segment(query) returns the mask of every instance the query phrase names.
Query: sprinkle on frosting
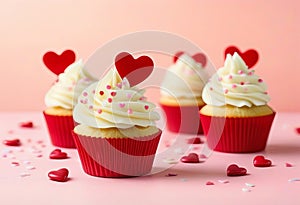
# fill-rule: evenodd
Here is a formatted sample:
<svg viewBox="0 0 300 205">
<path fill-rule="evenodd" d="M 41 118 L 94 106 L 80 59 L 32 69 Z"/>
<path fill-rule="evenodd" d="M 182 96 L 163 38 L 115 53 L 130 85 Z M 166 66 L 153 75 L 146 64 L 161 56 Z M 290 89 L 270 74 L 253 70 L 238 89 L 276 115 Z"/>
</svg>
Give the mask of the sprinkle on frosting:
<svg viewBox="0 0 300 205">
<path fill-rule="evenodd" d="M 227 104 L 232 105 L 237 107 L 248 106 L 248 107 L 255 106 L 265 105 L 270 99 L 266 91 L 267 87 L 261 78 L 254 74 L 254 70 L 249 70 L 247 66 L 241 57 L 236 53 L 235 52 L 233 56 L 227 54 L 224 66 L 217 71 L 206 85 L 203 90 L 202 96 L 205 103 L 210 105 L 217 106 L 223 106 Z M 222 77 L 222 81 L 218 80 Z"/>
<path fill-rule="evenodd" d="M 144 91 L 131 86 L 126 78 L 122 79 L 116 69 L 111 69 L 104 77 L 101 81 L 93 83 L 82 92 L 87 92 L 87 96 L 81 95 L 79 102 L 85 102 L 87 99 L 86 103 L 78 103 L 75 107 L 73 114 L 75 122 L 96 128 L 105 128 L 116 127 L 122 129 L 130 128 L 136 125 L 144 127 L 151 126 L 155 126 L 155 121 L 159 120 L 159 115 L 155 110 L 155 105 L 147 101 L 143 95 Z M 89 109 L 91 102 L 93 107 Z M 90 101 L 89 105 L 85 104 Z M 93 94 L 94 89 L 96 94 Z"/>
</svg>

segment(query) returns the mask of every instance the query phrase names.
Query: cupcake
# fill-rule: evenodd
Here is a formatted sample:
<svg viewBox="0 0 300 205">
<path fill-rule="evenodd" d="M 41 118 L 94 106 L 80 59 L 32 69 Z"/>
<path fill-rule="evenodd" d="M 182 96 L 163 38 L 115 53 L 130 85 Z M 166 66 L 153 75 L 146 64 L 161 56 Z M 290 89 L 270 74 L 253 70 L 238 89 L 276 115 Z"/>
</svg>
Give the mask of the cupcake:
<svg viewBox="0 0 300 205">
<path fill-rule="evenodd" d="M 203 134 L 202 126 L 201 125 L 198 112 L 205 104 L 202 99 L 202 90 L 205 84 L 208 79 L 208 75 L 204 68 L 206 61 L 204 54 L 199 54 L 192 57 L 184 53 L 174 59 L 175 63 L 169 68 L 165 76 L 161 85 L 161 90 L 160 105 L 164 111 L 167 119 L 167 128 L 171 131 L 177 133 Z M 194 57 L 198 55 L 202 55 L 201 62 Z"/>
<path fill-rule="evenodd" d="M 249 69 L 243 59 L 235 52 L 233 55 L 227 54 L 224 66 L 215 73 L 203 89 L 203 99 L 206 104 L 200 111 L 200 116 L 204 132 L 207 138 L 208 147 L 217 151 L 233 153 L 248 153 L 261 151 L 265 149 L 270 129 L 276 113 L 267 104 L 270 98 L 266 91 L 267 87 L 261 78 L 255 74 L 254 69 Z"/>
<path fill-rule="evenodd" d="M 160 118 L 158 113 L 155 110 L 155 105 L 147 101 L 144 95 L 144 90 L 137 89 L 135 86 L 131 87 L 129 82 L 126 77 L 122 78 L 115 66 L 98 82 L 94 83 L 84 90 L 79 98 L 74 110 L 74 119 L 78 124 L 74 129 L 73 135 L 83 169 L 89 175 L 100 177 L 127 177 L 144 175 L 150 172 L 152 168 L 154 158 L 162 131 L 156 127 L 155 122 Z"/>
<path fill-rule="evenodd" d="M 72 115 L 74 104 L 74 102 L 77 102 L 77 97 L 81 94 L 82 90 L 88 86 L 93 82 L 92 78 L 83 68 L 83 64 L 82 60 L 80 60 L 74 63 L 73 63 L 66 68 L 63 73 L 59 74 L 57 80 L 50 89 L 45 96 L 45 103 L 47 108 L 43 111 L 52 144 L 55 146 L 67 148 L 76 148 L 72 135 L 72 131 L 74 127 L 73 114 Z"/>
</svg>

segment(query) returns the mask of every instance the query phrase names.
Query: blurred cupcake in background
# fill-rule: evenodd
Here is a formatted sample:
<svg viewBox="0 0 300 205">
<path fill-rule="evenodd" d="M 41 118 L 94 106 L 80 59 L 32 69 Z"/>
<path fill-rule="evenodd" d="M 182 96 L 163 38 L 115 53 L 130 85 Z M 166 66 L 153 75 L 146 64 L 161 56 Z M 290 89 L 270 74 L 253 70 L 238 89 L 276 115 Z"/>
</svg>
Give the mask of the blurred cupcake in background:
<svg viewBox="0 0 300 205">
<path fill-rule="evenodd" d="M 224 66 L 215 73 L 206 85 L 203 91 L 203 99 L 206 104 L 200 111 L 200 116 L 209 147 L 217 151 L 233 153 L 243 153 L 256 152 L 264 150 L 266 146 L 269 133 L 275 114 L 272 108 L 266 104 L 271 100 L 267 92 L 267 87 L 263 80 L 256 74 L 254 69 L 249 69 L 244 61 L 236 51 L 233 55 L 227 54 Z"/>
<path fill-rule="evenodd" d="M 78 97 L 85 88 L 95 81 L 84 69 L 82 60 L 64 66 L 68 66 L 64 69 L 63 68 L 58 72 L 63 72 L 58 74 L 57 69 L 57 64 L 54 62 L 48 63 L 47 52 L 44 56 L 44 63 L 51 68 L 48 68 L 58 75 L 58 79 L 51 87 L 45 96 L 45 103 L 47 108 L 43 112 L 45 118 L 49 133 L 51 141 L 54 146 L 69 148 L 76 148 L 72 135 L 72 131 L 74 127 L 73 114 L 73 110 L 74 106 L 77 101 Z M 51 58 L 50 60 L 59 62 L 64 61 L 64 58 Z M 75 60 L 75 54 L 74 56 L 74 62 Z"/>
<path fill-rule="evenodd" d="M 175 54 L 174 63 L 168 70 L 161 85 L 161 90 L 160 105 L 164 111 L 167 119 L 167 128 L 171 131 L 177 133 L 203 134 L 202 126 L 201 125 L 198 112 L 205 104 L 202 99 L 202 90 L 209 77 L 205 69 L 207 59 L 205 55 L 201 53 L 191 56 L 182 52 Z"/>
</svg>

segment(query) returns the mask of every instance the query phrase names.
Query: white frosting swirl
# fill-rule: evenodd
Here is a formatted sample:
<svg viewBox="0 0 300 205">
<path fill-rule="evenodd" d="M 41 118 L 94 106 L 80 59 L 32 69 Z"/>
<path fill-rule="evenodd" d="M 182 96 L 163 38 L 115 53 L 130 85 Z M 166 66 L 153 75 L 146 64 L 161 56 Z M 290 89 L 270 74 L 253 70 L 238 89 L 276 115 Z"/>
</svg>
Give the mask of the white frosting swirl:
<svg viewBox="0 0 300 205">
<path fill-rule="evenodd" d="M 266 92 L 267 88 L 266 84 L 255 74 L 253 69 L 249 70 L 247 66 L 241 57 L 235 52 L 233 56 L 227 54 L 224 66 L 217 71 L 208 82 L 203 90 L 202 96 L 205 103 L 209 105 L 218 106 L 223 106 L 227 104 L 238 107 L 247 106 L 249 107 L 254 106 L 266 105 L 270 98 Z"/>
<path fill-rule="evenodd" d="M 84 90 L 79 98 L 79 102 L 75 107 L 73 115 L 76 122 L 96 128 L 107 128 L 114 127 L 124 129 L 132 127 L 136 125 L 144 127 L 151 126 L 155 126 L 155 121 L 159 120 L 159 114 L 153 110 L 157 107 L 153 103 L 147 102 L 144 96 L 144 90 L 140 90 L 134 87 L 130 87 L 128 80 L 125 78 L 122 80 L 116 69 L 111 69 L 101 81 L 94 83 Z"/>
<path fill-rule="evenodd" d="M 201 97 L 202 91 L 204 86 L 208 79 L 208 74 L 199 62 L 198 64 L 193 58 L 186 54 L 182 54 L 178 59 L 175 64 L 170 67 L 167 72 L 162 83 L 161 95 L 168 97 L 173 97 L 177 99 L 183 99 L 194 100 L 194 98 Z"/>
<path fill-rule="evenodd" d="M 47 107 L 59 107 L 67 109 L 73 109 L 74 106 L 73 103 L 76 103 L 78 97 L 85 88 L 95 81 L 83 68 L 83 64 L 82 59 L 72 64 L 67 67 L 64 72 L 58 75 L 58 79 L 50 89 L 47 93 L 45 97 L 45 103 Z"/>
</svg>

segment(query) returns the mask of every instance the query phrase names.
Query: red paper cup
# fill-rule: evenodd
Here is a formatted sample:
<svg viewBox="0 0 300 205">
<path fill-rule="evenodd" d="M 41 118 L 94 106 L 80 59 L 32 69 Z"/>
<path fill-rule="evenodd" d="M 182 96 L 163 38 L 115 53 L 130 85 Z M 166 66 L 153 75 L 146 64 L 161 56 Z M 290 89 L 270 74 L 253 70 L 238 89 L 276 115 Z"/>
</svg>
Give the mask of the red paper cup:
<svg viewBox="0 0 300 205">
<path fill-rule="evenodd" d="M 204 106 L 172 106 L 160 104 L 160 105 L 164 111 L 167 119 L 167 128 L 172 132 L 178 133 L 197 134 L 203 134 L 203 129 L 200 121 L 199 114 L 199 110 Z"/>
<path fill-rule="evenodd" d="M 45 118 L 49 133 L 52 144 L 55 146 L 66 148 L 76 148 L 76 147 L 72 134 L 72 130 L 74 129 L 74 125 L 73 116 L 60 116 L 50 115 L 44 112 L 43 113 Z"/>
<path fill-rule="evenodd" d="M 159 132 L 153 135 L 143 137 L 127 138 L 98 138 L 87 136 L 79 135 L 73 132 L 73 136 L 75 141 L 82 166 L 83 170 L 88 174 L 93 176 L 117 178 L 126 177 L 141 176 L 149 173 L 152 168 L 155 155 L 162 131 L 160 129 Z"/>
<path fill-rule="evenodd" d="M 239 118 L 229 117 L 217 117 L 204 115 L 200 114 L 201 122 L 204 130 L 204 134 L 207 138 L 207 143 L 210 149 L 217 151 L 231 153 L 249 153 L 263 151 L 266 146 L 269 134 L 275 114 L 274 112 L 273 114 L 264 116 L 252 117 Z"/>
</svg>

